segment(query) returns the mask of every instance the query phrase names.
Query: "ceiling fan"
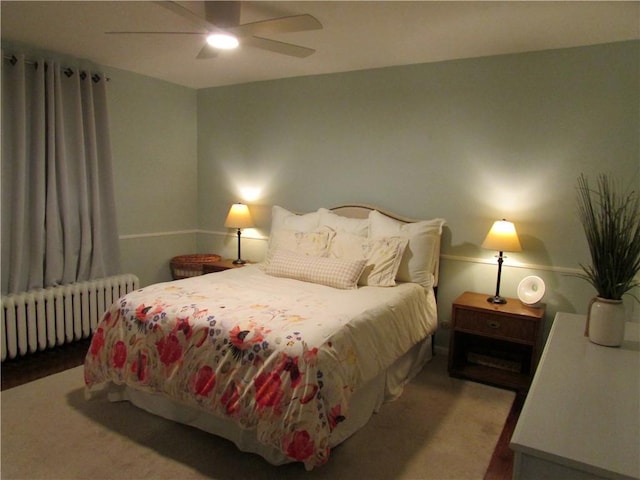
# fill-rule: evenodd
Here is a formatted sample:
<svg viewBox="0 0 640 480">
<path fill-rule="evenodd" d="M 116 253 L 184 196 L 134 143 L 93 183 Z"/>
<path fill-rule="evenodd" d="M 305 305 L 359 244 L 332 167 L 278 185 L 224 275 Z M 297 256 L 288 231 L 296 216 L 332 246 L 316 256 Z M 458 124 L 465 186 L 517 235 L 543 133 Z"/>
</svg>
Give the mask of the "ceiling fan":
<svg viewBox="0 0 640 480">
<path fill-rule="evenodd" d="M 163 34 L 186 35 L 202 35 L 206 41 L 196 58 L 201 59 L 215 58 L 220 50 L 231 49 L 240 46 L 250 46 L 285 55 L 303 58 L 313 54 L 315 50 L 307 47 L 265 38 L 264 35 L 269 35 L 322 29 L 322 25 L 313 15 L 305 14 L 274 18 L 244 24 L 240 24 L 240 17 L 242 2 L 238 1 L 204 1 L 204 18 L 179 2 L 171 1 L 154 2 L 191 21 L 206 31 L 192 32 L 157 32 L 151 31 L 129 32 L 121 31 L 104 33 L 111 34 Z"/>
</svg>

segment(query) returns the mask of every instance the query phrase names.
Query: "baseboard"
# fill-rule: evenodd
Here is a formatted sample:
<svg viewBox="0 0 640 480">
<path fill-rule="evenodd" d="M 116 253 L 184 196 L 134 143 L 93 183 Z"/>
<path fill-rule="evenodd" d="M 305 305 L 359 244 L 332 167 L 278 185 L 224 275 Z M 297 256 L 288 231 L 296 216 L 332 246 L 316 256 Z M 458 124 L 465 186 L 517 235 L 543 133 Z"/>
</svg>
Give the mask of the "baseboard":
<svg viewBox="0 0 640 480">
<path fill-rule="evenodd" d="M 448 347 L 437 345 L 435 345 L 434 348 L 434 353 L 438 355 L 448 356 Z"/>
</svg>

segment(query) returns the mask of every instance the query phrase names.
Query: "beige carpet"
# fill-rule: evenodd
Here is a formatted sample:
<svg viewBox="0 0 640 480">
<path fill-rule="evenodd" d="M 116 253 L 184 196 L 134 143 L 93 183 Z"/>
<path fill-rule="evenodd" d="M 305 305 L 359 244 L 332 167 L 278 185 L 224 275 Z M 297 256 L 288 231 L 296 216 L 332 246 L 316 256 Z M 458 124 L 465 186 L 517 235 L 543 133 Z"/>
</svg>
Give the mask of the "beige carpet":
<svg viewBox="0 0 640 480">
<path fill-rule="evenodd" d="M 329 463 L 308 473 L 299 463 L 274 468 L 255 455 L 239 452 L 231 442 L 155 417 L 127 403 L 110 403 L 101 397 L 87 402 L 84 398 L 82 366 L 1 392 L 1 479 L 173 479 L 211 478 L 220 479 L 291 479 L 295 478 L 358 479 L 482 479 L 514 397 L 512 392 L 447 377 L 445 356 L 437 355 L 405 390 L 401 399 L 386 405 L 364 428 L 333 451 Z"/>
</svg>

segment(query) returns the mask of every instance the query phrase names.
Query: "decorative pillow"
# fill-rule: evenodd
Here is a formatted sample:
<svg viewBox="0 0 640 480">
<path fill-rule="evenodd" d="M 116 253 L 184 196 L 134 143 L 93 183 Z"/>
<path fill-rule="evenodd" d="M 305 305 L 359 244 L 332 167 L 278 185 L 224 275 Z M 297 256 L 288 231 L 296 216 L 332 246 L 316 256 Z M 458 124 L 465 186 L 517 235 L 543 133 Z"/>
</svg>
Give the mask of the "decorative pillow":
<svg viewBox="0 0 640 480">
<path fill-rule="evenodd" d="M 369 219 L 363 219 L 349 218 L 338 215 L 325 208 L 321 208 L 318 210 L 319 216 L 319 225 L 322 227 L 328 227 L 337 232 L 346 232 L 360 236 L 367 237 L 369 232 Z"/>
<path fill-rule="evenodd" d="M 329 253 L 330 258 L 358 260 L 362 259 L 366 260 L 365 267 L 358 282 L 359 285 L 379 286 L 384 287 L 397 285 L 395 279 L 406 247 L 409 239 L 400 237 L 383 237 L 375 239 L 370 239 L 347 233 L 338 232 L 331 242 Z"/>
<path fill-rule="evenodd" d="M 327 257 L 331 240 L 334 236 L 335 232 L 328 230 L 312 232 L 306 232 L 283 229 L 272 232 L 269 242 L 268 250 L 265 261 L 262 264 L 263 270 L 268 265 L 274 252 L 277 250 L 282 249 L 305 255 L 317 257 Z"/>
<path fill-rule="evenodd" d="M 390 218 L 376 211 L 372 211 L 369 215 L 370 223 L 370 238 L 376 238 L 392 236 L 399 236 L 408 239 L 408 243 L 402 258 L 396 279 L 400 281 L 419 283 L 426 288 L 433 286 L 434 280 L 433 274 L 439 262 L 439 247 L 442 230 L 445 220 L 438 218 L 431 220 L 407 223 Z"/>
<path fill-rule="evenodd" d="M 294 279 L 323 285 L 339 289 L 357 289 L 357 282 L 365 266 L 365 260 L 342 260 L 323 257 L 314 257 L 277 248 L 273 253 L 264 273 L 274 276 Z"/>
<path fill-rule="evenodd" d="M 295 230 L 298 231 L 307 232 L 315 230 L 319 226 L 320 212 L 314 212 L 300 215 L 289 211 L 282 207 L 276 205 L 272 207 L 272 212 L 271 233 L 281 229 Z"/>
</svg>

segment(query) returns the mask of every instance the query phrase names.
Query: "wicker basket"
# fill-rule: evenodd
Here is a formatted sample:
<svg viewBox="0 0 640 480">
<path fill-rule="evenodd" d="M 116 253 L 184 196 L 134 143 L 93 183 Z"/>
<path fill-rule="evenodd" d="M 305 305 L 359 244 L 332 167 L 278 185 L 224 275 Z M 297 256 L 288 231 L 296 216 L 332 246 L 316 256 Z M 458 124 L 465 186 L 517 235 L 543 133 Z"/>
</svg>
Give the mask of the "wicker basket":
<svg viewBox="0 0 640 480">
<path fill-rule="evenodd" d="M 203 274 L 203 265 L 217 262 L 221 260 L 221 256 L 216 254 L 192 254 L 188 255 L 182 255 L 171 258 L 170 264 L 172 276 L 174 280 L 198 276 Z"/>
</svg>

